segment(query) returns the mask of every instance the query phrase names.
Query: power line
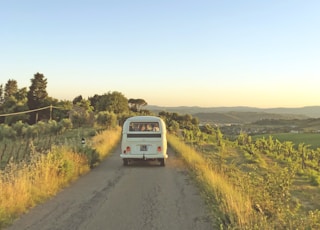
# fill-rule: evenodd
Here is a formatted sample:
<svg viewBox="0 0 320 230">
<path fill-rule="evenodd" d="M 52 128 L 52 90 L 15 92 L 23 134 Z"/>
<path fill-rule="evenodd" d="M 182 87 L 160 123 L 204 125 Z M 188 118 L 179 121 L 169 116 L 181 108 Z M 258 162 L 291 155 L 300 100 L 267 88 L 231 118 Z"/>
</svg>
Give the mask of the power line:
<svg viewBox="0 0 320 230">
<path fill-rule="evenodd" d="M 29 113 L 37 111 L 39 111 L 47 109 L 51 108 L 49 109 L 52 110 L 52 108 L 61 109 L 61 110 L 65 109 L 60 107 L 49 105 L 51 106 L 48 106 L 36 109 L 30 110 L 19 112 L 4 114 L 0 114 L 0 117 L 11 116 L 16 115 Z"/>
</svg>

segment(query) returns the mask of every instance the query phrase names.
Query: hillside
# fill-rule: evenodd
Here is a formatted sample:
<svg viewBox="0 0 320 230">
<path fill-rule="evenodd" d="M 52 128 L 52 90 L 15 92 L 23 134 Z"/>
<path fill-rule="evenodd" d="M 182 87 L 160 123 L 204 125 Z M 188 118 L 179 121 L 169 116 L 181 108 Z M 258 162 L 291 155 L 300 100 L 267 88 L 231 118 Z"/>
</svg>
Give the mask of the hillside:
<svg viewBox="0 0 320 230">
<path fill-rule="evenodd" d="M 269 113 L 261 112 L 228 112 L 222 113 L 197 113 L 193 114 L 193 116 L 198 118 L 201 123 L 205 123 L 226 124 L 237 124 L 252 123 L 263 120 L 283 120 L 306 119 L 307 117 L 302 115 L 282 114 Z"/>
<path fill-rule="evenodd" d="M 241 106 L 233 107 L 203 107 L 193 106 L 187 107 L 189 106 L 168 107 L 164 107 L 152 105 L 149 105 L 145 108 L 157 113 L 161 111 L 174 112 L 185 114 L 209 113 L 217 113 L 240 112 L 244 112 L 267 113 L 273 114 L 292 115 L 297 115 L 301 116 L 305 118 L 309 117 L 310 118 L 320 118 L 320 106 L 309 106 L 297 108 L 261 108 Z"/>
<path fill-rule="evenodd" d="M 295 108 L 274 108 L 264 109 L 252 107 L 199 107 L 195 106 L 191 107 L 182 106 L 178 107 L 169 107 L 151 106 L 147 106 L 147 109 L 153 111 L 154 113 L 158 113 L 162 111 L 171 112 L 175 112 L 181 114 L 190 114 L 198 118 L 201 123 L 207 123 L 230 124 L 236 124 L 251 123 L 262 120 L 288 120 L 301 119 L 316 118 L 320 118 L 320 106 L 307 107 Z"/>
</svg>

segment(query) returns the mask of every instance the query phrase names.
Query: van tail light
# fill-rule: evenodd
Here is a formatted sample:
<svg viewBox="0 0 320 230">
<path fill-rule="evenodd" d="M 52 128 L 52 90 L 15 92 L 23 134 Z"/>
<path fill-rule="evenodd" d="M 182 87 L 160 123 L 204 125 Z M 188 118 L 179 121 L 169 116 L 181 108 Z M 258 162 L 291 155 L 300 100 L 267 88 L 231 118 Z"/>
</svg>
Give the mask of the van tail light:
<svg viewBox="0 0 320 230">
<path fill-rule="evenodd" d="M 158 152 L 161 152 L 161 146 L 158 146 L 157 149 Z"/>
<path fill-rule="evenodd" d="M 125 152 L 125 153 L 129 153 L 131 150 L 130 146 L 127 146 Z"/>
</svg>

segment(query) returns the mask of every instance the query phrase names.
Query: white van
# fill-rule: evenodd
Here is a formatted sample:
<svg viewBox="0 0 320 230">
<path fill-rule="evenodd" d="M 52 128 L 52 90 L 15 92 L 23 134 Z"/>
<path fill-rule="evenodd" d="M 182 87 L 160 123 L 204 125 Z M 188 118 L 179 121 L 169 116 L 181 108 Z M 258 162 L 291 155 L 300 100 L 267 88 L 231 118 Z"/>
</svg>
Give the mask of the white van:
<svg viewBox="0 0 320 230">
<path fill-rule="evenodd" d="M 166 126 L 164 122 L 161 118 L 154 116 L 136 116 L 128 118 L 124 123 L 122 129 L 121 152 L 120 156 L 123 160 L 123 165 L 129 165 L 130 161 L 137 160 L 158 160 L 161 166 L 165 166 L 165 162 L 168 157 L 167 152 Z"/>
</svg>

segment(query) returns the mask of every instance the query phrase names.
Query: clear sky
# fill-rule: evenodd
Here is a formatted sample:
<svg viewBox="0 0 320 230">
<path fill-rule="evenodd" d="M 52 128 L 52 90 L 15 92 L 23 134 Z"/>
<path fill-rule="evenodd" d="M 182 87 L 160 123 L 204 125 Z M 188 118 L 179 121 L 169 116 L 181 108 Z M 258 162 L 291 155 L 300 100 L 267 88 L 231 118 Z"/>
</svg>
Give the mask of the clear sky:
<svg viewBox="0 0 320 230">
<path fill-rule="evenodd" d="M 17 80 L 19 88 L 29 87 L 34 74 L 38 72 L 44 74 L 48 81 L 47 91 L 51 97 L 70 100 L 80 95 L 86 98 L 90 96 L 116 91 L 123 93 L 128 98 L 144 98 L 149 105 L 170 106 L 251 106 L 263 108 L 278 107 L 295 107 L 320 105 L 320 0 L 270 0 L 266 1 L 254 0 L 160 0 L 56 0 L 52 1 L 36 0 L 8 0 L 0 2 L 0 84 L 4 84 L 10 79 Z"/>
</svg>

